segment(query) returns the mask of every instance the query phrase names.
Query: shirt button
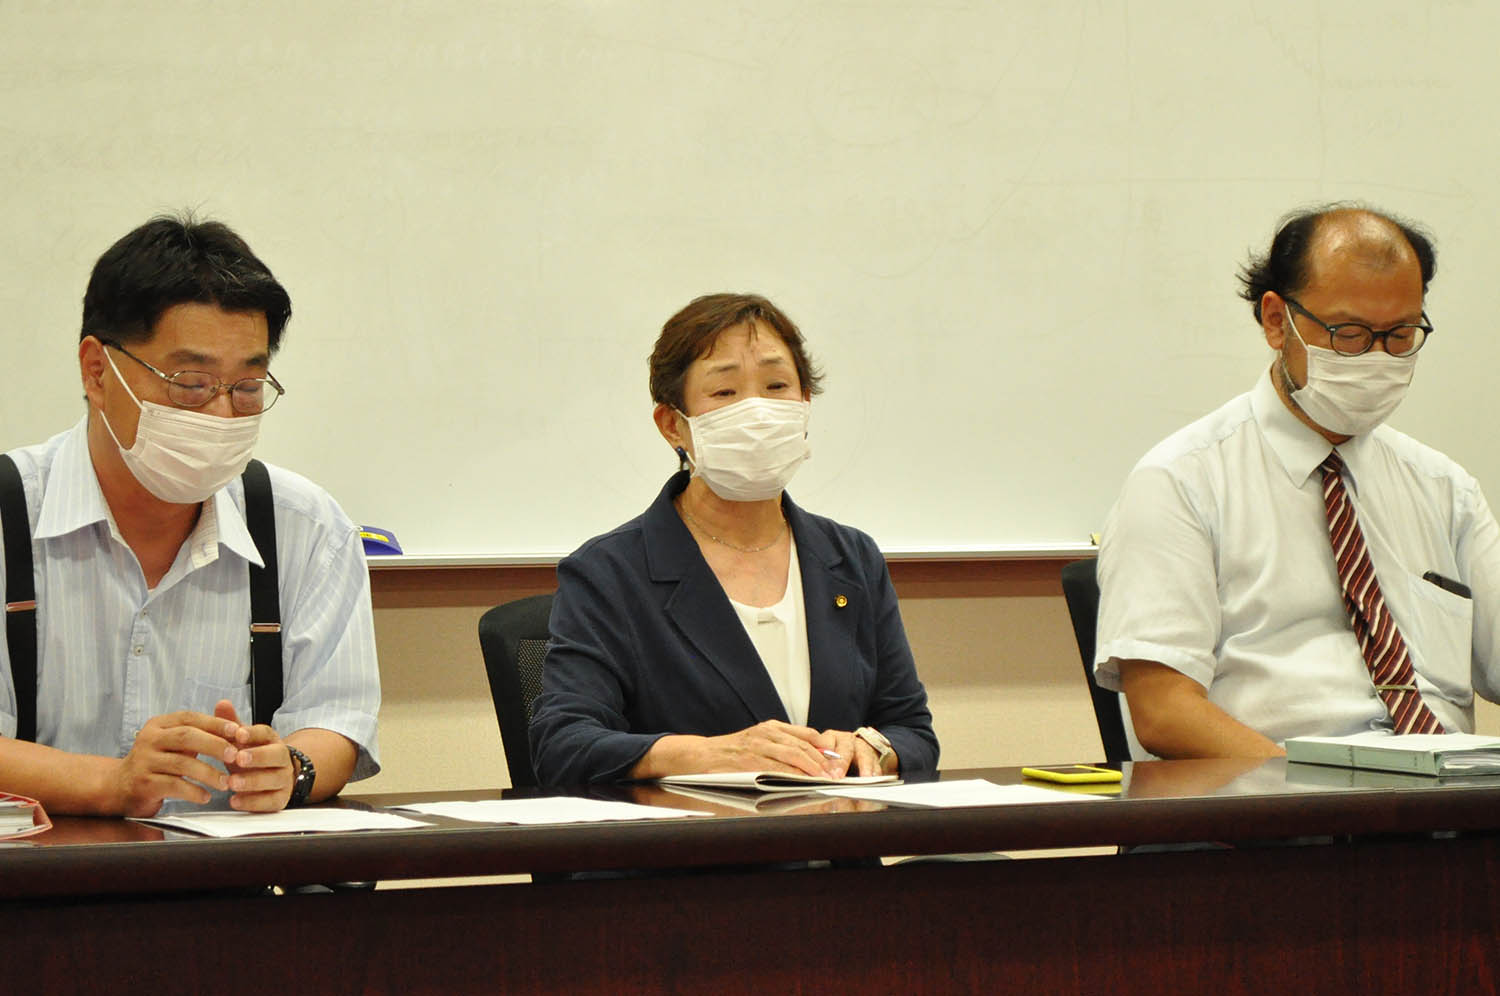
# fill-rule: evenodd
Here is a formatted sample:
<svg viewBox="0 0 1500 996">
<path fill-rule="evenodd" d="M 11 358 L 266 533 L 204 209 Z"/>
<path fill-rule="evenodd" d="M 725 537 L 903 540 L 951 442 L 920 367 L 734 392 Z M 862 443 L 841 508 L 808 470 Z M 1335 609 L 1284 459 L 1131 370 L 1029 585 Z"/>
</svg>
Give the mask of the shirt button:
<svg viewBox="0 0 1500 996">
<path fill-rule="evenodd" d="M 136 645 L 133 649 L 134 655 L 140 655 L 143 653 L 144 649 L 143 645 Z"/>
</svg>

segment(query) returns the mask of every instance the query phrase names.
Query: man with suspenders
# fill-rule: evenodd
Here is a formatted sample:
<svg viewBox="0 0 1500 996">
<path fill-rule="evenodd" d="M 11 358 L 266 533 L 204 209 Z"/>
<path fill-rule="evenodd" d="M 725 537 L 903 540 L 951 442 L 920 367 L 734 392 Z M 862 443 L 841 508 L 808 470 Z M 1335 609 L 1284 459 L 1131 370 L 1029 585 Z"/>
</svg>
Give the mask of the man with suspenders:
<svg viewBox="0 0 1500 996">
<path fill-rule="evenodd" d="M 290 314 L 290 297 L 241 238 L 221 223 L 161 217 L 133 230 L 100 257 L 88 282 L 78 356 L 88 412 L 70 431 L 0 457 L 0 515 L 6 638 L 0 642 L 0 790 L 35 796 L 54 812 L 149 816 L 170 799 L 205 802 L 224 792 L 232 808 L 262 811 L 321 800 L 378 770 L 375 736 L 379 689 L 367 571 L 357 529 L 328 494 L 297 474 L 250 459 L 261 420 L 285 390 L 268 369 Z"/>
</svg>

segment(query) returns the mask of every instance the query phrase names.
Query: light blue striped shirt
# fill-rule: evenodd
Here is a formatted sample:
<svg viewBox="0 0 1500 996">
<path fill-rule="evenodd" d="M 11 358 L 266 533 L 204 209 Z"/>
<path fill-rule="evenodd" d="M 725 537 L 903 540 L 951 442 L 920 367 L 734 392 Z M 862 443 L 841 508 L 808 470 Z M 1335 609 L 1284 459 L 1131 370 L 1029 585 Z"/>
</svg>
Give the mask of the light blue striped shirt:
<svg viewBox="0 0 1500 996">
<path fill-rule="evenodd" d="M 121 538 L 97 480 L 88 451 L 86 420 L 42 444 L 11 451 L 24 482 L 32 529 L 38 629 L 37 742 L 73 752 L 122 758 L 131 748 L 137 730 L 152 717 L 180 709 L 211 713 L 218 699 L 230 699 L 244 722 L 250 722 L 249 588 L 247 562 L 262 563 L 245 523 L 243 485 L 238 478 L 206 501 L 197 524 L 157 587 L 149 591 L 136 557 Z M 282 621 L 284 700 L 271 725 L 282 735 L 311 726 L 341 733 L 359 747 L 353 780 L 378 772 L 376 726 L 380 695 L 368 572 L 357 528 L 327 493 L 299 475 L 268 464 L 274 500 Z M 0 638 L 0 735 L 15 736 L 18 714 L 8 648 Z"/>
</svg>

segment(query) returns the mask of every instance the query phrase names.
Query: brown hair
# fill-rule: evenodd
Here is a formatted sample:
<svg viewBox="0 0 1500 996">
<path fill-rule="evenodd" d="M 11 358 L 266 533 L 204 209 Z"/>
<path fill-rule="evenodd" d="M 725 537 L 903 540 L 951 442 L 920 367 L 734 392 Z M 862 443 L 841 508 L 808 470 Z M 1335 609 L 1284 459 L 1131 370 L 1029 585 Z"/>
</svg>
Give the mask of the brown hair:
<svg viewBox="0 0 1500 996">
<path fill-rule="evenodd" d="M 712 351 L 720 335 L 727 329 L 758 320 L 773 329 L 790 351 L 802 389 L 810 395 L 821 393 L 822 373 L 815 368 L 805 349 L 803 336 L 795 324 L 770 301 L 760 295 L 721 293 L 698 297 L 665 322 L 649 359 L 650 390 L 653 401 L 682 410 L 687 371 L 693 362 Z"/>
</svg>

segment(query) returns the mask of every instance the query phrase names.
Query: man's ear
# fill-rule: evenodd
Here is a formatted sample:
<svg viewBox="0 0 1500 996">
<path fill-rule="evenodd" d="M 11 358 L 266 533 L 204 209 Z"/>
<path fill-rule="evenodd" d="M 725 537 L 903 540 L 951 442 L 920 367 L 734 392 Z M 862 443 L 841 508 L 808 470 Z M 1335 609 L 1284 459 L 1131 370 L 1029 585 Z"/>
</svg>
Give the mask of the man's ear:
<svg viewBox="0 0 1500 996">
<path fill-rule="evenodd" d="M 1283 347 L 1288 328 L 1288 314 L 1284 299 L 1274 292 L 1266 291 L 1260 300 L 1261 310 L 1261 324 L 1266 341 L 1271 348 L 1279 352 Z"/>
<path fill-rule="evenodd" d="M 104 373 L 108 363 L 103 344 L 95 336 L 87 336 L 80 341 L 79 350 L 80 375 L 86 398 L 96 408 L 103 409 L 104 405 L 103 383 Z"/>
</svg>

